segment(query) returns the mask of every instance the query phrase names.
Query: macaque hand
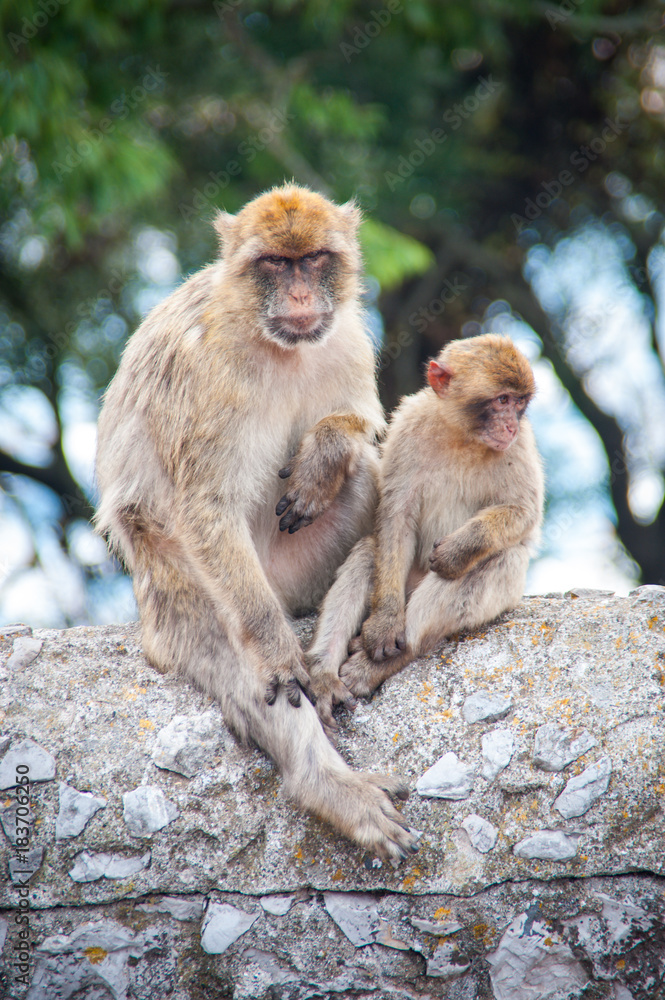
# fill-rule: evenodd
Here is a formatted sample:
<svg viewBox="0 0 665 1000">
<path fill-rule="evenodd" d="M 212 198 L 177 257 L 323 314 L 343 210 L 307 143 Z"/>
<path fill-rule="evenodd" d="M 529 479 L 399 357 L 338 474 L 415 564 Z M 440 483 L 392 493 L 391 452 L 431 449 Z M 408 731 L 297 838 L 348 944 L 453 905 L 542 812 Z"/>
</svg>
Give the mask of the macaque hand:
<svg viewBox="0 0 665 1000">
<path fill-rule="evenodd" d="M 406 626 L 404 609 L 397 612 L 385 611 L 377 611 L 371 614 L 362 626 L 361 639 L 361 645 L 369 658 L 378 663 L 391 659 L 402 654 L 406 648 Z M 358 644 L 354 643 L 353 652 Z"/>
<path fill-rule="evenodd" d="M 281 665 L 277 667 L 267 666 L 264 670 L 266 685 L 265 699 L 268 705 L 274 705 L 280 688 L 284 687 L 289 703 L 296 708 L 301 705 L 301 692 L 314 704 L 315 698 L 312 690 L 310 677 L 306 668 L 304 654 L 297 638 L 293 634 L 292 639 L 279 644 L 271 660 Z"/>
<path fill-rule="evenodd" d="M 338 725 L 333 715 L 334 706 L 341 704 L 350 711 L 354 711 L 356 707 L 356 701 L 352 693 L 341 680 L 337 674 L 330 674 L 313 675 L 310 682 L 312 693 L 315 699 L 315 707 L 323 728 L 331 743 L 335 743 Z"/>
<path fill-rule="evenodd" d="M 435 544 L 429 558 L 430 569 L 446 580 L 455 580 L 466 574 L 479 560 L 479 556 L 469 550 L 468 546 L 464 544 L 462 540 L 453 535 L 449 535 Z"/>
<path fill-rule="evenodd" d="M 308 435 L 294 459 L 278 473 L 281 479 L 289 479 L 288 490 L 276 505 L 276 514 L 280 519 L 280 531 L 288 530 L 290 534 L 308 525 L 327 510 L 337 496 L 346 478 L 349 459 L 347 452 L 335 447 L 327 447 L 319 442 L 315 435 Z"/>
</svg>

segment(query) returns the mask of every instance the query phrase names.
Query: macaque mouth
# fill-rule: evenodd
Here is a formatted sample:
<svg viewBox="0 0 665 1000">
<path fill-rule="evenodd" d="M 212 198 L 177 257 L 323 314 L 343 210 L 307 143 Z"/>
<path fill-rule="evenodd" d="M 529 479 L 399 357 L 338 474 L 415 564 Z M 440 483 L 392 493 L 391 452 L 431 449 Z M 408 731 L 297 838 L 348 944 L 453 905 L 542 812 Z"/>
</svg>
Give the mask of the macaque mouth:
<svg viewBox="0 0 665 1000">
<path fill-rule="evenodd" d="M 481 436 L 484 443 L 494 450 L 501 452 L 508 450 L 515 441 L 517 437 L 517 430 L 513 431 L 507 427 L 505 430 L 493 430 L 495 431 L 486 430 Z"/>
<path fill-rule="evenodd" d="M 333 312 L 301 311 L 303 312 L 291 312 L 287 315 L 270 317 L 267 324 L 271 335 L 277 339 L 291 345 L 303 342 L 313 343 L 321 339 L 329 331 L 333 317 Z"/>
</svg>

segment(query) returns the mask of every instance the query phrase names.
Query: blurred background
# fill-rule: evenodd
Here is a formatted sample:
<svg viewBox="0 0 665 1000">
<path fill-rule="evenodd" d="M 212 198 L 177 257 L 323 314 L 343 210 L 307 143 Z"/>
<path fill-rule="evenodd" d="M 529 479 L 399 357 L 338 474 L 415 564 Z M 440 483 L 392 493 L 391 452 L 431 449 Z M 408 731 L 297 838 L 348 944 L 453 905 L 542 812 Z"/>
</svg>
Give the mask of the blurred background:
<svg viewBox="0 0 665 1000">
<path fill-rule="evenodd" d="M 539 390 L 530 412 L 548 474 L 547 515 L 541 550 L 532 567 L 527 590 L 543 593 L 583 586 L 626 592 L 639 583 L 665 583 L 665 404 L 663 299 L 665 295 L 665 42 L 662 3 L 524 0 L 265 0 L 106 0 L 3 0 L 0 11 L 0 621 L 54 626 L 127 620 L 136 615 L 129 581 L 93 533 L 95 424 L 101 394 L 113 375 L 125 341 L 151 307 L 217 253 L 210 220 L 218 206 L 234 212 L 263 188 L 293 178 L 341 201 L 355 196 L 363 208 L 368 335 L 375 341 L 385 407 L 422 385 L 424 361 L 450 339 L 489 330 L 511 334 L 533 362 Z"/>
</svg>

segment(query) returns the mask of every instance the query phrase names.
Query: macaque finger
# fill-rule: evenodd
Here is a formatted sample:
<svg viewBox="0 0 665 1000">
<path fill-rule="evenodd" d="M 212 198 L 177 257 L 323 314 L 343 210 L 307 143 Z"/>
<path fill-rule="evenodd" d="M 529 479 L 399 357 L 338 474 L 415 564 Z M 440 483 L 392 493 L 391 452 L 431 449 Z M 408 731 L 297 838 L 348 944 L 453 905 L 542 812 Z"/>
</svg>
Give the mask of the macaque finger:
<svg viewBox="0 0 665 1000">
<path fill-rule="evenodd" d="M 288 527 L 289 534 L 292 534 L 301 528 L 301 527 L 305 527 L 311 524 L 313 519 L 311 517 L 303 516 L 291 525 Z"/>
<path fill-rule="evenodd" d="M 276 700 L 279 686 L 279 682 L 277 678 L 273 678 L 268 684 L 266 689 L 265 700 L 268 705 L 274 705 Z"/>
<path fill-rule="evenodd" d="M 289 494 L 285 494 L 280 500 L 276 506 L 275 510 L 276 516 L 281 516 L 294 501 L 294 497 Z"/>
<path fill-rule="evenodd" d="M 301 688 L 299 682 L 294 678 L 286 682 L 285 689 L 289 703 L 294 707 L 300 707 L 301 701 Z"/>
<path fill-rule="evenodd" d="M 278 475 L 281 479 L 285 479 L 290 477 L 294 468 L 290 465 L 283 468 L 278 471 Z"/>
</svg>

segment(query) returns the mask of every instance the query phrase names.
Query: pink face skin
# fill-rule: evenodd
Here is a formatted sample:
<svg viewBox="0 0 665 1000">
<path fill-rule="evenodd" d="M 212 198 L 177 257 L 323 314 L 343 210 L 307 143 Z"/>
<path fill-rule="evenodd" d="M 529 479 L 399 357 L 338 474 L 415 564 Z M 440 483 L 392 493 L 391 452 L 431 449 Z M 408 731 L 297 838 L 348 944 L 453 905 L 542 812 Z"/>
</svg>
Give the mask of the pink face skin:
<svg viewBox="0 0 665 1000">
<path fill-rule="evenodd" d="M 332 322 L 334 305 L 333 296 L 334 273 L 336 266 L 332 254 L 324 250 L 317 250 L 300 257 L 289 257 L 277 255 L 265 255 L 256 262 L 254 271 L 257 283 L 262 293 L 268 329 L 271 337 L 286 346 L 305 341 L 314 342 L 322 337 Z"/>
<path fill-rule="evenodd" d="M 483 425 L 478 436 L 491 449 L 501 452 L 507 450 L 513 443 L 517 437 L 519 430 L 519 421 L 527 406 L 528 399 L 509 393 L 503 393 L 488 403 L 485 411 Z"/>
</svg>

